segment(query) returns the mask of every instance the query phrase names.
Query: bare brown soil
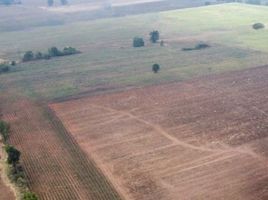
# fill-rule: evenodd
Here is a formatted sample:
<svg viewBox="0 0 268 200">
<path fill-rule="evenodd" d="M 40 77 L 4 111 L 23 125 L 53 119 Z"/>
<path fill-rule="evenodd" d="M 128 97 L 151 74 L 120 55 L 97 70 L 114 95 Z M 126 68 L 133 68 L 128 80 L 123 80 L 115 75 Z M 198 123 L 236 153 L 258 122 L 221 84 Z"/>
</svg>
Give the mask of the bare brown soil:
<svg viewBox="0 0 268 200">
<path fill-rule="evenodd" d="M 124 198 L 131 200 L 216 200 L 268 200 L 268 194 L 268 66 L 238 72 L 234 72 L 200 78 L 187 82 L 143 88 L 119 93 L 79 99 L 50 105 L 70 133 L 89 157 L 93 158 L 102 171 Z"/>
</svg>

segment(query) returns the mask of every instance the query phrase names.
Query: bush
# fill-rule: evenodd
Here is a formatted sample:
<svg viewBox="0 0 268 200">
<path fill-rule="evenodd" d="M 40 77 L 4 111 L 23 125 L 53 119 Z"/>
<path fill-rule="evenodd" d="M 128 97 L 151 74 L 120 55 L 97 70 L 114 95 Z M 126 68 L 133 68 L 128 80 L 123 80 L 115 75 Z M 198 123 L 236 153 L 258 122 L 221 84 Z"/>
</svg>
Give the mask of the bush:
<svg viewBox="0 0 268 200">
<path fill-rule="evenodd" d="M 27 193 L 24 193 L 22 200 L 38 200 L 38 198 L 34 193 L 30 192 L 25 192 Z"/>
<path fill-rule="evenodd" d="M 154 73 L 158 73 L 158 72 L 160 69 L 160 65 L 158 64 L 153 64 L 152 69 L 152 70 Z"/>
<path fill-rule="evenodd" d="M 150 40 L 152 43 L 156 43 L 159 39 L 159 31 L 155 30 L 155 31 L 150 32 Z"/>
<path fill-rule="evenodd" d="M 252 28 L 256 30 L 265 28 L 264 24 L 260 23 L 256 23 L 254 24 L 253 24 Z"/>
<path fill-rule="evenodd" d="M 5 150 L 8 156 L 7 161 L 7 163 L 12 165 L 15 169 L 16 171 L 16 165 L 19 161 L 20 159 L 21 152 L 16 149 L 15 147 L 8 145 L 6 145 L 5 148 Z"/>
<path fill-rule="evenodd" d="M 143 47 L 145 44 L 143 38 L 137 37 L 136 36 L 133 40 L 133 47 Z"/>
<path fill-rule="evenodd" d="M 183 51 L 186 51 L 199 50 L 211 47 L 207 44 L 203 43 L 200 43 L 198 44 L 194 47 L 192 47 L 182 48 Z"/>
<path fill-rule="evenodd" d="M 63 50 L 62 54 L 65 55 L 70 55 L 80 53 L 80 52 L 75 49 L 76 48 L 70 47 L 65 47 Z"/>
</svg>

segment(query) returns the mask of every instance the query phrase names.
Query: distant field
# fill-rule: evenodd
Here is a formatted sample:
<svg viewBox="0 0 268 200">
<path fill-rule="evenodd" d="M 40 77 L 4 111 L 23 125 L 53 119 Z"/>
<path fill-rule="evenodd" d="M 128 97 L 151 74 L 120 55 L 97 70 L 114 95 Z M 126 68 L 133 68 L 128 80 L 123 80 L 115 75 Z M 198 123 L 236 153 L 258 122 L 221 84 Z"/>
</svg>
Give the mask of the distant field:
<svg viewBox="0 0 268 200">
<path fill-rule="evenodd" d="M 268 66 L 240 72 L 228 73 L 186 82 L 182 84 L 174 84 L 151 87 L 120 93 L 76 100 L 50 105 L 67 129 L 86 153 L 96 161 L 98 165 L 125 199 L 146 200 L 179 200 L 202 199 L 213 200 L 217 199 L 256 200 L 266 200 L 268 196 L 267 184 L 268 178 L 268 159 L 263 155 L 268 149 L 262 149 L 262 153 L 256 153 L 251 147 L 268 138 L 268 104 L 267 100 L 268 84 Z"/>
<path fill-rule="evenodd" d="M 79 93 L 98 88 L 117 88 L 129 86 L 141 86 L 173 81 L 179 81 L 202 75 L 232 70 L 242 69 L 266 64 L 268 60 L 267 54 L 268 50 L 268 29 L 257 31 L 252 30 L 251 25 L 255 22 L 261 22 L 268 25 L 268 8 L 238 4 L 230 4 L 226 5 L 212 6 L 128 17 L 107 19 L 87 22 L 82 22 L 59 26 L 38 28 L 26 31 L 4 32 L 0 33 L 0 58 L 20 59 L 25 50 L 43 51 L 52 46 L 64 47 L 70 45 L 84 52 L 79 55 L 44 61 L 21 64 L 13 68 L 15 72 L 4 75 L 0 78 L 1 90 L 12 87 L 20 92 L 33 97 L 51 99 Z M 149 44 L 148 33 L 155 29 L 159 30 L 165 43 L 164 47 Z M 188 52 L 180 51 L 184 47 L 192 46 L 201 41 L 207 42 L 212 47 L 204 50 Z M 133 36 L 143 36 L 146 40 L 146 47 L 137 49 L 131 47 Z M 158 75 L 152 74 L 150 66 L 154 63 L 160 63 L 161 71 Z"/>
</svg>

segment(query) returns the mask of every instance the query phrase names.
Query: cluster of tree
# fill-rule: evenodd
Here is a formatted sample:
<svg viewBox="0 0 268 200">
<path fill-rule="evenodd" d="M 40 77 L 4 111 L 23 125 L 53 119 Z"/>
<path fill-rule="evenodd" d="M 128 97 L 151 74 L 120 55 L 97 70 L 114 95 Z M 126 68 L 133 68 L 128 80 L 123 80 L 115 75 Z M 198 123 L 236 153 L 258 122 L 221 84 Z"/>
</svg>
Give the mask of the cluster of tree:
<svg viewBox="0 0 268 200">
<path fill-rule="evenodd" d="M 66 56 L 81 53 L 81 52 L 72 47 L 65 47 L 62 51 L 60 50 L 56 47 L 52 47 L 50 48 L 49 48 L 47 53 L 43 53 L 39 52 L 34 53 L 31 51 L 27 51 L 24 55 L 22 61 L 25 62 L 44 59 L 49 59 L 53 57 Z"/>
<path fill-rule="evenodd" d="M 261 23 L 256 23 L 252 25 L 252 28 L 256 30 L 262 29 L 265 28 L 265 25 Z"/>
<path fill-rule="evenodd" d="M 160 35 L 159 31 L 155 30 L 149 33 L 151 43 L 157 43 L 159 41 Z M 145 43 L 143 38 L 141 37 L 134 37 L 133 42 L 133 47 L 141 47 L 145 46 Z M 163 41 L 160 42 L 161 46 L 163 46 Z"/>
<path fill-rule="evenodd" d="M 55 3 L 54 0 L 47 0 L 47 3 L 49 7 L 52 7 L 54 4 Z M 61 5 L 67 5 L 68 4 L 68 0 L 60 0 Z"/>
<path fill-rule="evenodd" d="M 188 51 L 199 50 L 203 49 L 208 48 L 211 46 L 205 43 L 200 43 L 198 44 L 194 47 L 190 47 L 182 48 L 183 51 Z"/>
<path fill-rule="evenodd" d="M 4 121 L 0 120 L 0 133 L 3 139 L 3 140 L 5 144 L 9 136 L 10 127 L 8 123 Z"/>
<path fill-rule="evenodd" d="M 17 4 L 21 4 L 21 1 L 19 0 L 0 0 L 0 5 L 6 5 Z"/>
</svg>

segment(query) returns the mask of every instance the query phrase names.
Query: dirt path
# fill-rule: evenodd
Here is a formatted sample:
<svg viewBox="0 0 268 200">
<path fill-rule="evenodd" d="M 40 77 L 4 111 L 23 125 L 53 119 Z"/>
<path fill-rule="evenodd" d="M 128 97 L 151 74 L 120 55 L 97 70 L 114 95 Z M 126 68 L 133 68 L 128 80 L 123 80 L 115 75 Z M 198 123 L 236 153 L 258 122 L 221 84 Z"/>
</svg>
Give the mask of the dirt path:
<svg viewBox="0 0 268 200">
<path fill-rule="evenodd" d="M 4 171 L 5 170 L 4 161 L 3 145 L 1 142 L 0 147 L 0 181 L 0 199 L 3 200 L 15 200 L 19 198 L 17 197 L 15 197 L 16 191 L 15 189 L 10 182 L 7 177 Z"/>
<path fill-rule="evenodd" d="M 172 136 L 166 132 L 163 128 L 150 122 L 143 119 L 128 112 L 116 110 L 114 109 L 102 106 L 90 104 L 94 108 L 99 108 L 107 110 L 111 112 L 115 112 L 121 115 L 123 114 L 124 115 L 128 117 L 136 120 L 152 128 L 159 133 L 170 140 L 174 144 L 182 146 L 188 148 L 196 150 L 205 151 L 218 152 L 218 150 L 201 147 L 193 145 L 190 144 L 179 140 L 176 137 Z"/>
</svg>

